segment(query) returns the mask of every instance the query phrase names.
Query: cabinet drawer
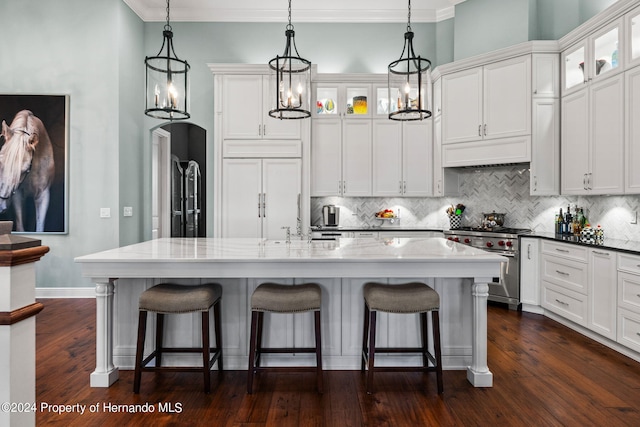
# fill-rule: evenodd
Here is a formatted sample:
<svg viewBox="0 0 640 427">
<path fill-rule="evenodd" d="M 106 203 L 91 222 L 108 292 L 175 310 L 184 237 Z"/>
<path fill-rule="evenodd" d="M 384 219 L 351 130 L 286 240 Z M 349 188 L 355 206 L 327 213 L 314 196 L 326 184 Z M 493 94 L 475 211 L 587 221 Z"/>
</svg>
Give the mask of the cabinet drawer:
<svg viewBox="0 0 640 427">
<path fill-rule="evenodd" d="M 551 283 L 542 281 L 542 307 L 578 324 L 586 327 L 587 311 L 587 305 L 586 296 L 575 292 L 570 291 L 554 285 Z"/>
<path fill-rule="evenodd" d="M 567 289 L 587 295 L 587 289 L 588 273 L 587 264 L 566 259 L 555 257 L 548 255 L 543 255 L 541 269 L 541 280 L 545 280 Z"/>
<path fill-rule="evenodd" d="M 621 307 L 640 314 L 640 276 L 618 271 L 618 305 Z"/>
<path fill-rule="evenodd" d="M 629 255 L 629 254 L 618 253 L 618 259 L 617 257 L 618 265 L 618 270 L 632 273 L 640 275 L 640 256 Z"/>
<path fill-rule="evenodd" d="M 618 310 L 617 341 L 618 343 L 636 351 L 640 352 L 640 314 L 638 314 L 621 308 Z"/>
<path fill-rule="evenodd" d="M 581 246 L 554 242 L 552 241 L 542 240 L 542 247 L 541 249 L 542 253 L 561 257 L 578 261 L 586 262 L 587 260 L 588 248 Z"/>
</svg>

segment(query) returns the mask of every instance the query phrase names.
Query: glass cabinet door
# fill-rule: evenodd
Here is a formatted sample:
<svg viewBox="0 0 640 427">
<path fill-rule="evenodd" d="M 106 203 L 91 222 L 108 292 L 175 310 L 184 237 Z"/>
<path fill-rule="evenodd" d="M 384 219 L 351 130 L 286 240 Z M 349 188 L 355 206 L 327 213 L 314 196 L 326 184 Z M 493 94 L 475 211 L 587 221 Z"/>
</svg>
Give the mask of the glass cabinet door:
<svg viewBox="0 0 640 427">
<path fill-rule="evenodd" d="M 397 103 L 389 101 L 389 91 L 387 86 L 378 86 L 374 87 L 375 103 L 375 108 L 374 115 L 380 118 L 388 118 L 388 114 L 397 111 Z M 392 93 L 396 93 L 397 89 L 392 89 Z"/>
<path fill-rule="evenodd" d="M 343 109 L 346 117 L 371 117 L 371 109 L 369 105 L 370 101 L 370 90 L 368 86 L 358 87 L 353 87 L 347 86 L 345 92 L 346 93 Z"/>
<path fill-rule="evenodd" d="M 315 89 L 315 101 L 313 115 L 317 117 L 336 117 L 338 114 L 338 87 L 336 86 L 332 87 L 318 86 Z"/>
<path fill-rule="evenodd" d="M 630 12 L 627 16 L 627 32 L 628 36 L 627 40 L 629 48 L 629 63 L 635 63 L 640 62 L 640 8 L 636 8 L 634 11 Z"/>
<path fill-rule="evenodd" d="M 619 53 L 619 26 L 615 26 L 604 33 L 600 35 L 595 36 L 593 40 L 594 63 L 593 64 L 593 76 L 598 76 L 607 73 L 616 69 L 620 66 L 621 53 Z"/>
<path fill-rule="evenodd" d="M 587 80 L 585 66 L 585 57 L 586 49 L 584 44 L 571 51 L 567 51 L 563 56 L 564 58 L 563 62 L 564 76 L 564 89 L 566 90 L 582 84 Z"/>
</svg>

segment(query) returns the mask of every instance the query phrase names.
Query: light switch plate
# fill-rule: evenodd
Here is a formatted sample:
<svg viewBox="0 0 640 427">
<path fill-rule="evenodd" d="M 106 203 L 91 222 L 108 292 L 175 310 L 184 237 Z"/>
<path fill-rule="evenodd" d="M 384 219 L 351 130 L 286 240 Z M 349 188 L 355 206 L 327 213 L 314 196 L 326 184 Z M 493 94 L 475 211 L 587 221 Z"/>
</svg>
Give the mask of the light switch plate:
<svg viewBox="0 0 640 427">
<path fill-rule="evenodd" d="M 133 215 L 133 208 L 131 207 L 124 207 L 123 210 L 123 216 L 128 217 L 134 216 Z"/>
<path fill-rule="evenodd" d="M 100 208 L 100 217 L 103 218 L 110 218 L 110 208 Z"/>
</svg>

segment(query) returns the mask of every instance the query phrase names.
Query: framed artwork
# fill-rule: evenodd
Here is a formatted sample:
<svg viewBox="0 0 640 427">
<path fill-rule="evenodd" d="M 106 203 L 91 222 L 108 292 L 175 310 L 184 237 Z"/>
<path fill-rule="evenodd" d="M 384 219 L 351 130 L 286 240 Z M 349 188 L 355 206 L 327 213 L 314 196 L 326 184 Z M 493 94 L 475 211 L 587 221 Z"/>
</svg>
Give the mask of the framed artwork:
<svg viewBox="0 0 640 427">
<path fill-rule="evenodd" d="M 2 126 L 0 137 L 0 221 L 13 221 L 13 231 L 28 233 L 45 233 L 64 234 L 68 232 L 68 171 L 69 95 L 28 95 L 0 94 L 0 119 Z"/>
</svg>

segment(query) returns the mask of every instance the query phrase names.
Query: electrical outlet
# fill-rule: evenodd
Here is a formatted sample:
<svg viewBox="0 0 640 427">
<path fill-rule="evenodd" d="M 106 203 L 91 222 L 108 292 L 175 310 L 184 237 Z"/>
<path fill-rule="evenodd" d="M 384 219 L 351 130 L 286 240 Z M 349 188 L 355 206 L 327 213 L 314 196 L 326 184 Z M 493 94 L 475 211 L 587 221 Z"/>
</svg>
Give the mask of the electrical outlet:
<svg viewBox="0 0 640 427">
<path fill-rule="evenodd" d="M 134 216 L 133 215 L 133 208 L 131 207 L 124 207 L 123 210 L 123 216 L 128 217 Z"/>
<path fill-rule="evenodd" d="M 110 208 L 100 208 L 100 217 L 103 218 L 110 218 Z"/>
</svg>

